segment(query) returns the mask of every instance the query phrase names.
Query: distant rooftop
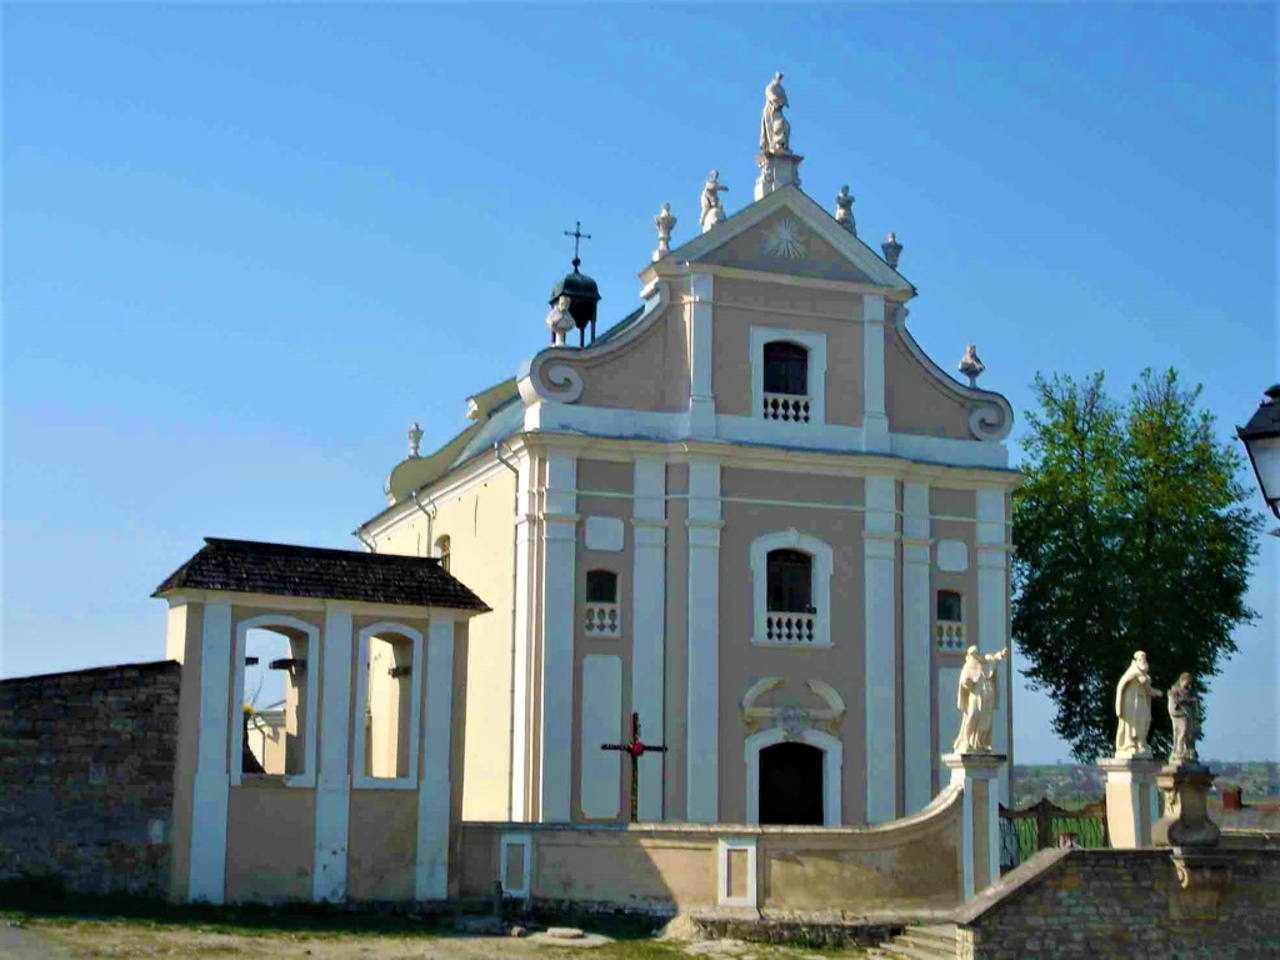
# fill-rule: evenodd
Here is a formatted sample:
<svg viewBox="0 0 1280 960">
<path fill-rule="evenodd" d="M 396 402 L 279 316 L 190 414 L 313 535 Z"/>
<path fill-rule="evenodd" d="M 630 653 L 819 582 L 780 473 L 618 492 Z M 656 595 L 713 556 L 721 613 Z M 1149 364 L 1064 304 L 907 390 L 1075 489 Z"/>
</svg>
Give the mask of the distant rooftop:
<svg viewBox="0 0 1280 960">
<path fill-rule="evenodd" d="M 205 546 L 172 574 L 152 594 L 157 597 L 179 589 L 196 589 L 421 606 L 432 606 L 483 612 L 491 609 L 468 588 L 442 568 L 437 559 L 229 539 L 205 538 Z"/>
</svg>

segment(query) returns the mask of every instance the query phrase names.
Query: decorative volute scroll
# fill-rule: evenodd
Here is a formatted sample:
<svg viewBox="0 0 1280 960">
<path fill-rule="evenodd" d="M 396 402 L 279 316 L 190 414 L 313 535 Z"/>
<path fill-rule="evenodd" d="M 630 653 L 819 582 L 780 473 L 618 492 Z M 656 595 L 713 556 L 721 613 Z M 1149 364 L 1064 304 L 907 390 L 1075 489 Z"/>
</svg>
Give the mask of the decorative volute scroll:
<svg viewBox="0 0 1280 960">
<path fill-rule="evenodd" d="M 526 406 L 542 401 L 572 404 L 581 398 L 585 386 L 583 365 L 622 350 L 652 325 L 669 304 L 669 287 L 665 281 L 661 281 L 647 291 L 649 298 L 643 314 L 626 330 L 615 337 L 583 347 L 553 346 L 542 350 L 524 364 L 517 378 L 519 393 Z"/>
<path fill-rule="evenodd" d="M 1007 399 L 999 393 L 961 384 L 946 373 L 922 350 L 911 335 L 905 324 L 907 309 L 899 304 L 894 309 L 893 322 L 909 352 L 938 382 L 945 390 L 966 401 L 968 430 L 975 440 L 990 442 L 998 442 L 1008 437 L 1013 425 L 1013 411 Z"/>
</svg>

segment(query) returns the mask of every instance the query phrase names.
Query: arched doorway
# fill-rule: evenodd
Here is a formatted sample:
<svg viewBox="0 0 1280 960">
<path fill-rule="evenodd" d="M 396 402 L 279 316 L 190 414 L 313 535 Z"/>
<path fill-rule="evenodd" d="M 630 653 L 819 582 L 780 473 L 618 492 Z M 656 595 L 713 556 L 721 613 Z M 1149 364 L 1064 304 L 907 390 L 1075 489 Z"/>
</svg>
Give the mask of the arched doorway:
<svg viewBox="0 0 1280 960">
<path fill-rule="evenodd" d="M 824 807 L 823 750 L 802 742 L 786 741 L 763 748 L 759 753 L 759 824 L 824 825 Z"/>
</svg>

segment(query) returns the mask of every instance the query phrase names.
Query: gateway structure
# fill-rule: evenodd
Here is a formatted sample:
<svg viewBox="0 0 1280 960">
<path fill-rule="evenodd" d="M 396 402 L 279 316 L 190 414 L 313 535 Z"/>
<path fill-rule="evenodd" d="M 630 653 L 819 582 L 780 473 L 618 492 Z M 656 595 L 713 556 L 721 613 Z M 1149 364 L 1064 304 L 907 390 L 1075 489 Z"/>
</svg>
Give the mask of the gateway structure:
<svg viewBox="0 0 1280 960">
<path fill-rule="evenodd" d="M 550 345 L 524 364 L 517 376 L 468 398 L 468 427 L 431 455 L 419 455 L 420 430 L 410 431 L 410 456 L 390 471 L 387 507 L 356 531 L 374 553 L 432 557 L 493 607 L 468 626 L 462 807 L 464 819 L 585 823 L 627 820 L 631 762 L 603 745 L 624 742 L 637 715 L 647 742 L 668 747 L 637 760 L 639 820 L 844 825 L 883 823 L 923 809 L 949 782 L 939 756 L 950 751 L 959 718 L 954 701 L 965 650 L 999 651 L 1009 639 L 1009 493 L 1018 481 L 1003 444 L 1013 420 L 1006 398 L 974 386 L 982 368 L 971 346 L 960 364 L 969 384 L 955 380 L 922 352 L 907 327 L 907 304 L 917 291 L 897 270 L 901 247 L 891 234 L 879 255 L 857 236 L 847 186 L 830 213 L 802 191 L 780 74 L 767 86 L 753 203 L 728 216 L 717 172 L 703 189 L 698 235 L 673 247 L 674 216 L 666 203 L 656 219 L 659 246 L 641 272 L 641 308 L 596 336 L 598 290 L 577 261 L 551 296 Z M 992 746 L 999 755 L 1011 752 L 1009 671 L 1003 671 Z M 1007 767 L 1002 768 L 999 794 L 1007 801 Z"/>
</svg>

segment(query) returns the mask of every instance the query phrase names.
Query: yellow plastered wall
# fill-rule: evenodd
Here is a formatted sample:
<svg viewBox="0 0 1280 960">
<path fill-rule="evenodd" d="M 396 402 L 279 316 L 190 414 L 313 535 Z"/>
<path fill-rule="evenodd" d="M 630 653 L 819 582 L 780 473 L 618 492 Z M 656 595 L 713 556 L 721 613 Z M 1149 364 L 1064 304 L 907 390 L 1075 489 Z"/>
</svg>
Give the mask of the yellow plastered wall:
<svg viewBox="0 0 1280 960">
<path fill-rule="evenodd" d="M 450 572 L 492 608 L 492 612 L 479 615 L 469 623 L 463 784 L 463 819 L 506 820 L 509 806 L 511 737 L 512 627 L 515 474 L 501 467 L 457 494 L 422 496 L 422 502 L 435 512 L 428 531 L 428 518 L 422 512 L 375 540 L 378 553 L 431 556 L 433 544 L 446 535 L 450 542 Z"/>
</svg>

